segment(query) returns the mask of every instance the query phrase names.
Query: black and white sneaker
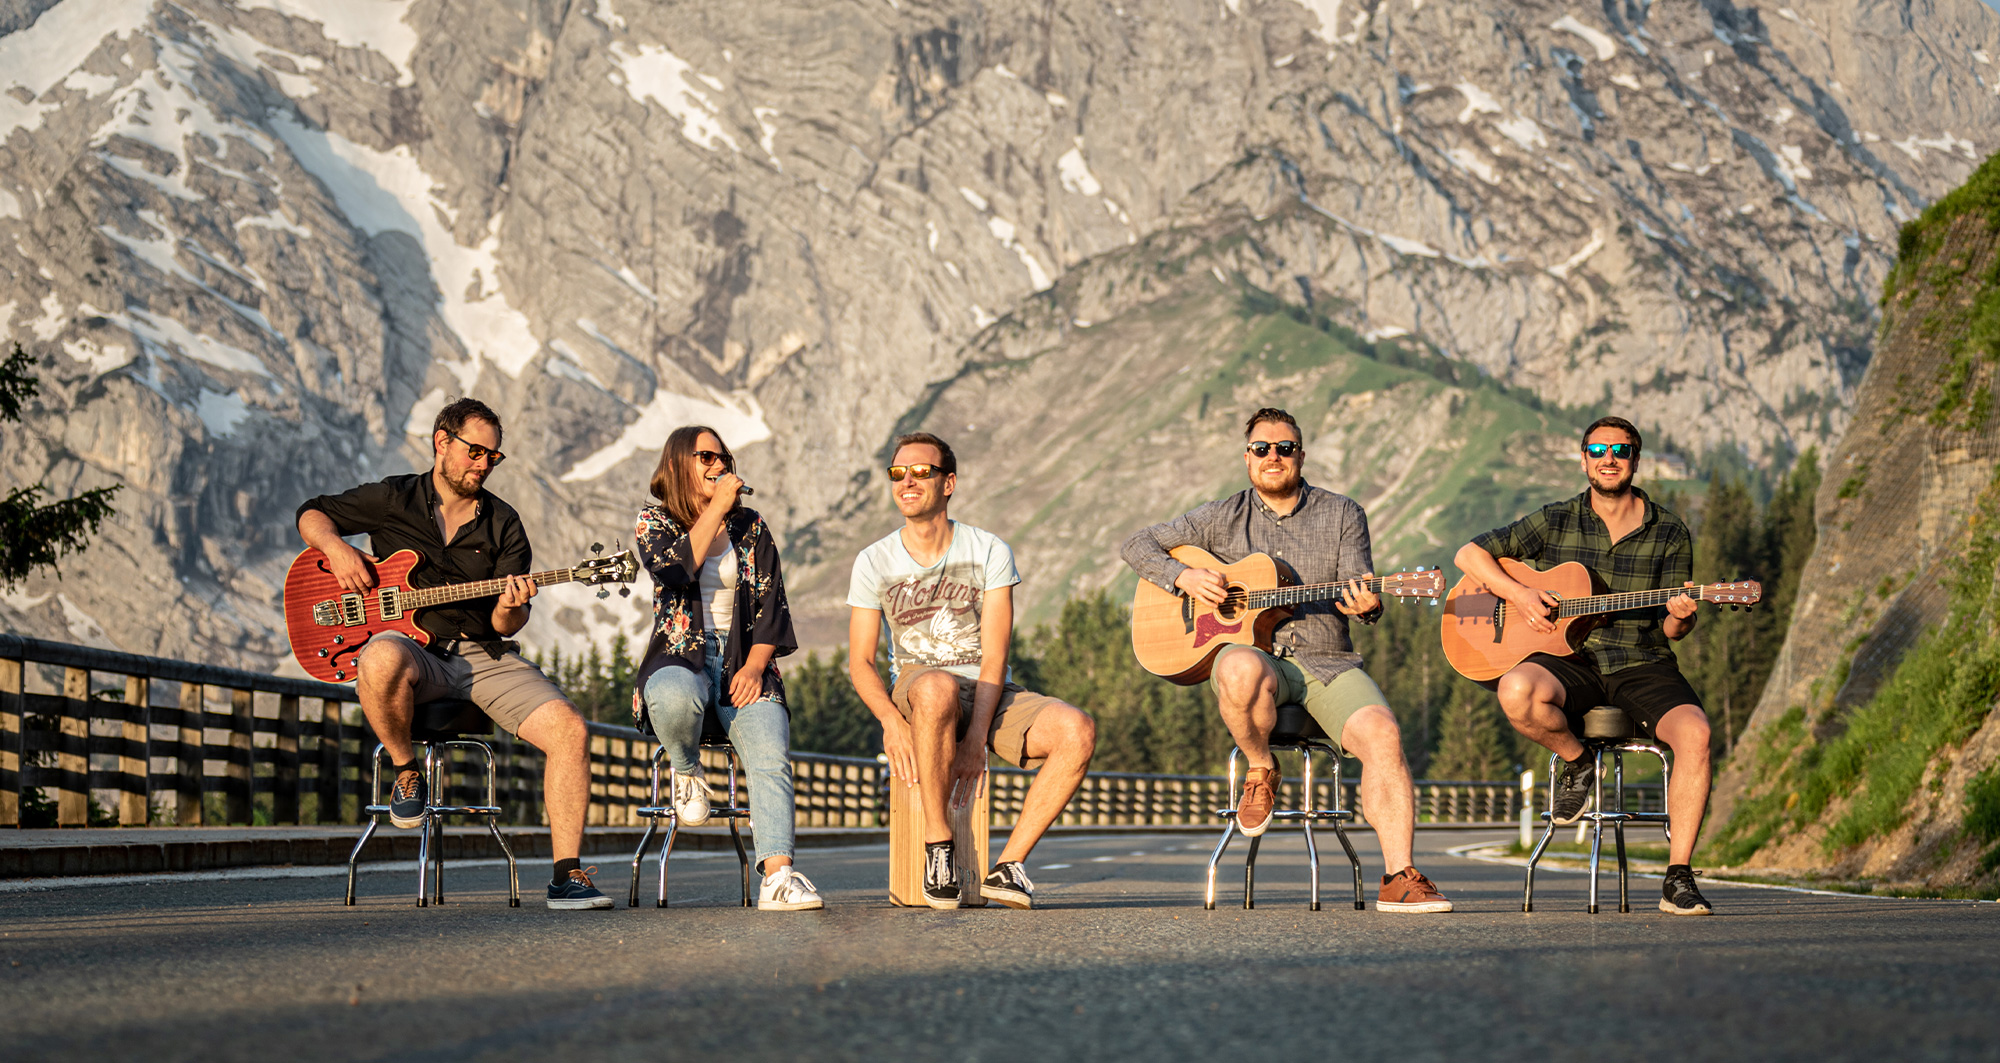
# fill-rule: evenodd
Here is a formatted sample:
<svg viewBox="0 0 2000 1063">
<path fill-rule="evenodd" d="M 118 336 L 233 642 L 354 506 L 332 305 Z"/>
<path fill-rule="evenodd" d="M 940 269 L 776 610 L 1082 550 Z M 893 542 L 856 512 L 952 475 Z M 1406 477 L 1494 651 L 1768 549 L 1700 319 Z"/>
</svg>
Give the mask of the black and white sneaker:
<svg viewBox="0 0 2000 1063">
<path fill-rule="evenodd" d="M 1557 779 L 1551 811 L 1552 822 L 1557 825 L 1570 825 L 1576 823 L 1589 803 L 1596 776 L 1595 759 L 1587 752 L 1572 763 L 1565 761 Z"/>
<path fill-rule="evenodd" d="M 960 907 L 960 887 L 955 866 L 954 843 L 946 842 L 925 844 L 924 894 L 926 902 L 934 909 L 955 909 Z"/>
<path fill-rule="evenodd" d="M 603 909 L 614 907 L 614 900 L 594 887 L 590 875 L 596 871 L 595 867 L 571 870 L 561 883 L 552 882 L 548 889 L 547 908 L 554 910 L 580 910 Z"/>
<path fill-rule="evenodd" d="M 428 798 L 427 783 L 421 771 L 406 771 L 399 773 L 393 786 L 388 807 L 392 824 L 399 828 L 413 828 L 422 824 Z"/>
<path fill-rule="evenodd" d="M 1663 887 L 1663 898 L 1659 903 L 1659 911 L 1678 916 L 1704 916 L 1713 914 L 1713 909 L 1699 891 L 1695 883 L 1696 872 L 1688 864 L 1668 866 Z"/>
<path fill-rule="evenodd" d="M 981 888 L 982 896 L 1008 907 L 1023 910 L 1031 909 L 1034 886 L 1019 861 L 1008 861 L 996 864 L 994 868 L 984 879 Z"/>
</svg>

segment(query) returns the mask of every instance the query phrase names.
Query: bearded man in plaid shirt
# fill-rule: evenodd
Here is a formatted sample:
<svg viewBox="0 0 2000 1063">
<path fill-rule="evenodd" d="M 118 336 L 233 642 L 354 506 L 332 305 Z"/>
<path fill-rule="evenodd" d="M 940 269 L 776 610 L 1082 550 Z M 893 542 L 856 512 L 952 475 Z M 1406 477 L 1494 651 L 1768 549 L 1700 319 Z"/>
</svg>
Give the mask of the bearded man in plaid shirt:
<svg viewBox="0 0 2000 1063">
<path fill-rule="evenodd" d="M 1606 704 L 1626 711 L 1642 733 L 1666 743 L 1675 755 L 1667 803 L 1671 830 L 1670 857 L 1659 910 L 1674 915 L 1709 915 L 1713 909 L 1696 888 L 1691 860 L 1710 789 L 1710 726 L 1699 697 L 1681 673 L 1669 643 L 1684 638 L 1696 625 L 1696 600 L 1683 593 L 1659 607 L 1611 613 L 1571 657 L 1534 653 L 1492 684 L 1513 728 L 1562 758 L 1551 815 L 1557 825 L 1577 822 L 1595 782 L 1595 767 L 1577 736 L 1585 712 Z M 1620 417 L 1602 417 L 1584 430 L 1581 468 L 1589 484 L 1583 493 L 1530 513 L 1510 525 L 1479 535 L 1457 552 L 1455 564 L 1513 606 L 1534 632 L 1553 632 L 1556 597 L 1507 577 L 1497 559 L 1512 558 L 1542 569 L 1573 561 L 1582 563 L 1614 593 L 1692 584 L 1692 539 L 1684 522 L 1633 485 L 1642 446 L 1638 428 Z"/>
</svg>

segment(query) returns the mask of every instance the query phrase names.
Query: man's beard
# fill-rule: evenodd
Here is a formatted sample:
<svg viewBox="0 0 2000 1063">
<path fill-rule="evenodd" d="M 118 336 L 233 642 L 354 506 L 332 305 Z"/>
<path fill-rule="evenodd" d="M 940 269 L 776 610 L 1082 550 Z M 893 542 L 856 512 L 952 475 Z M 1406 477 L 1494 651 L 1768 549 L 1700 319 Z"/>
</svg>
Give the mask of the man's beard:
<svg viewBox="0 0 2000 1063">
<path fill-rule="evenodd" d="M 449 488 L 461 497 L 474 497 L 483 485 L 483 479 L 476 481 L 471 480 L 471 470 L 467 469 L 455 476 L 448 467 L 442 470 L 441 477 Z"/>
<path fill-rule="evenodd" d="M 1633 488 L 1633 477 L 1628 475 L 1614 485 L 1608 488 L 1601 486 L 1599 477 L 1594 475 L 1589 478 L 1589 484 L 1593 494 L 1602 497 L 1612 499 L 1622 498 L 1630 494 Z"/>
<path fill-rule="evenodd" d="M 1302 470 L 1294 469 L 1272 473 L 1260 473 L 1260 481 L 1257 485 L 1276 497 L 1295 493 L 1303 481 Z"/>
</svg>

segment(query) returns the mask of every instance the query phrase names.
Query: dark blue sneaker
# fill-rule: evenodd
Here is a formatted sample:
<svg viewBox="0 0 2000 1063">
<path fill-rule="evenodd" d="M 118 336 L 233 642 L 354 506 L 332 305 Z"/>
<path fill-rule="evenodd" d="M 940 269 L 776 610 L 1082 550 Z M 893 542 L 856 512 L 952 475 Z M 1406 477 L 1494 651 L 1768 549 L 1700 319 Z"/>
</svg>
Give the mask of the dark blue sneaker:
<svg viewBox="0 0 2000 1063">
<path fill-rule="evenodd" d="M 398 775 L 392 788 L 390 801 L 388 805 L 391 821 L 397 828 L 411 828 L 421 825 L 428 799 L 427 783 L 421 771 L 405 771 Z"/>
<path fill-rule="evenodd" d="M 589 874 L 598 870 L 593 866 L 587 870 L 579 869 L 570 871 L 567 880 L 559 885 L 554 883 L 549 886 L 547 905 L 549 909 L 570 910 L 609 908 L 614 906 L 613 900 L 594 887 Z"/>
</svg>

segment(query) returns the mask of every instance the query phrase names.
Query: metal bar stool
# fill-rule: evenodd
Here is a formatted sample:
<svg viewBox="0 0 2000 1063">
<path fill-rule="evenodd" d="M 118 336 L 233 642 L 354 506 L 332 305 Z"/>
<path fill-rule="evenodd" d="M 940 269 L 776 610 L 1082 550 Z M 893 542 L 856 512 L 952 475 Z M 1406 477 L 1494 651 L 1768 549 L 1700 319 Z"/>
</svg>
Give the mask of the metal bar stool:
<svg viewBox="0 0 2000 1063">
<path fill-rule="evenodd" d="M 422 748 L 422 763 L 429 796 L 419 827 L 417 906 L 443 902 L 442 878 L 444 817 L 450 815 L 482 817 L 509 864 L 510 907 L 520 907 L 520 895 L 515 857 L 496 824 L 502 809 L 497 803 L 495 758 L 490 745 L 476 737 L 493 733 L 493 721 L 469 700 L 449 699 L 415 705 L 410 734 L 412 743 Z M 474 750 L 484 759 L 487 801 L 482 805 L 445 805 L 449 780 L 446 750 L 452 747 Z M 370 820 L 349 856 L 345 905 L 355 906 L 358 857 L 390 809 L 382 799 L 381 770 L 386 751 L 378 742 L 372 757 L 371 802 L 361 810 Z"/>
<path fill-rule="evenodd" d="M 1670 782 L 1669 767 L 1665 751 L 1656 742 L 1637 738 L 1634 722 L 1624 710 L 1602 705 L 1585 713 L 1583 743 L 1595 766 L 1595 787 L 1588 810 L 1579 818 L 1590 823 L 1593 831 L 1589 865 L 1588 914 L 1599 913 L 1598 893 L 1601 846 L 1605 824 L 1610 822 L 1614 834 L 1618 867 L 1619 912 L 1630 913 L 1625 828 L 1628 823 L 1659 822 L 1671 838 L 1668 813 L 1627 812 L 1623 779 L 1623 757 L 1626 752 L 1651 754 L 1660 760 L 1664 789 Z M 1540 815 L 1550 824 L 1533 851 L 1527 865 L 1522 912 L 1533 912 L 1534 872 L 1556 829 L 1551 810 Z M 1616 809 L 1606 810 L 1604 798 L 1604 758 L 1607 752 L 1612 756 Z M 1552 809 L 1561 762 L 1553 753 L 1550 760 L 1549 803 Z"/>
<path fill-rule="evenodd" d="M 652 759 L 651 772 L 650 805 L 636 809 L 636 814 L 648 818 L 648 827 L 632 857 L 628 907 L 636 907 L 638 902 L 642 862 L 648 846 L 657 832 L 661 818 L 668 819 L 668 829 L 658 856 L 659 880 L 656 907 L 668 907 L 668 860 L 681 826 L 672 802 L 673 784 L 677 775 L 671 763 L 666 761 L 664 746 L 656 746 Z M 738 776 L 740 761 L 716 714 L 710 710 L 704 714 L 698 750 L 715 750 L 724 753 L 727 762 L 728 794 L 726 803 L 716 803 L 711 790 L 711 818 L 720 816 L 726 819 L 739 861 L 741 876 L 741 903 L 743 907 L 755 906 L 750 884 L 750 860 L 742 841 L 736 820 L 750 816 L 746 793 L 739 801 Z M 661 802 L 661 780 L 663 763 L 666 767 L 668 800 Z"/>
<path fill-rule="evenodd" d="M 1354 812 L 1343 808 L 1315 809 L 1314 751 L 1325 753 L 1333 761 L 1334 805 L 1340 805 L 1344 792 L 1340 754 L 1318 723 L 1302 705 L 1291 703 L 1278 706 L 1276 724 L 1268 740 L 1272 751 L 1297 750 L 1303 759 L 1303 808 L 1292 810 L 1273 809 L 1272 819 L 1298 821 L 1302 826 L 1310 863 L 1310 910 L 1321 911 L 1319 858 L 1313 832 L 1314 821 L 1330 821 L 1352 866 L 1355 910 L 1364 910 L 1361 863 L 1343 827 L 1344 822 L 1354 819 Z M 1216 868 L 1237 828 L 1237 806 L 1241 797 L 1238 787 L 1238 763 L 1242 750 L 1233 748 L 1227 765 L 1230 806 L 1215 811 L 1228 822 L 1208 864 L 1204 909 L 1214 910 L 1216 901 Z M 1254 865 L 1263 835 L 1251 838 L 1245 864 L 1243 908 L 1254 908 Z"/>
</svg>

